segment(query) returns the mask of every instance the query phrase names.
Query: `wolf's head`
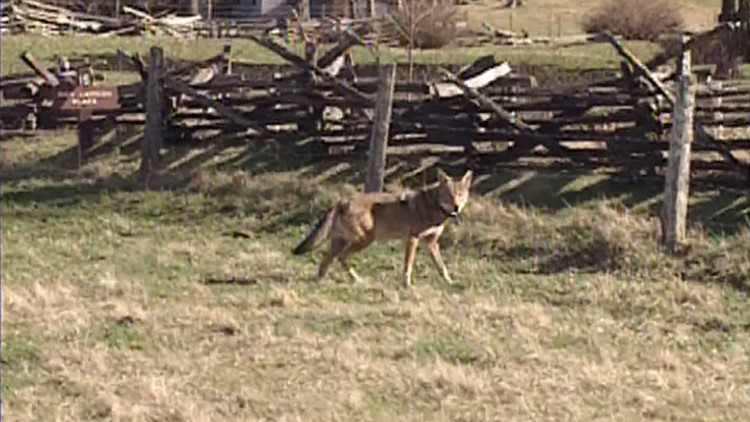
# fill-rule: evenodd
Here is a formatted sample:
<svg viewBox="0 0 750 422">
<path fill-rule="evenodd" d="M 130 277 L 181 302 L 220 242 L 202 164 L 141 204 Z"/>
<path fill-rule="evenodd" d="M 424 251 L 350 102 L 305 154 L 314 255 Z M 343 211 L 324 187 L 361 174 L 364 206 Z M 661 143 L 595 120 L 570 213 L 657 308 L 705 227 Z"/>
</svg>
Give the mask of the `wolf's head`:
<svg viewBox="0 0 750 422">
<path fill-rule="evenodd" d="M 472 171 L 468 170 L 458 181 L 452 178 L 440 169 L 438 169 L 438 204 L 443 212 L 450 217 L 457 217 L 467 203 L 472 180 Z"/>
</svg>

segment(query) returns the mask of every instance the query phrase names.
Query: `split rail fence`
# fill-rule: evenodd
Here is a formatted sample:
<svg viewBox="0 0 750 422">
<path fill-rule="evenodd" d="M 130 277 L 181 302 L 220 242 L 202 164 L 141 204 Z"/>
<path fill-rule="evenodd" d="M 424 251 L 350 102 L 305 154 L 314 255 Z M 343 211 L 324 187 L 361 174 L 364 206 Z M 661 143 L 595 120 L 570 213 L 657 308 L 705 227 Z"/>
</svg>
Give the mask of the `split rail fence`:
<svg viewBox="0 0 750 422">
<path fill-rule="evenodd" d="M 508 63 L 499 63 L 490 55 L 468 66 L 439 68 L 428 80 L 408 81 L 398 71 L 392 96 L 378 95 L 378 66 L 353 66 L 346 53 L 359 40 L 354 36 L 346 37 L 329 51 L 301 57 L 268 37 L 251 38 L 291 63 L 275 76 L 232 56 L 230 47 L 203 62 L 167 62 L 155 68 L 162 76 L 153 82 L 149 77 L 152 60 L 118 50 L 140 75 L 143 81 L 117 87 L 118 107 L 113 110 L 93 110 L 90 119 L 99 126 L 159 124 L 158 129 L 149 131 L 162 142 L 197 142 L 201 139 L 225 135 L 244 135 L 248 142 L 261 138 L 293 143 L 298 154 L 335 158 L 344 155 L 368 154 L 376 115 L 388 115 L 387 156 L 437 156 L 475 169 L 510 168 L 568 171 L 592 169 L 632 176 L 662 176 L 666 173 L 674 100 L 673 87 L 675 74 L 659 78 L 614 38 L 603 35 L 622 55 L 622 68 L 617 76 L 581 85 L 552 88 L 538 85 L 532 76 L 514 73 Z M 750 83 L 739 81 L 704 81 L 697 84 L 694 111 L 695 135 L 690 166 L 691 179 L 742 187 L 750 187 Z M 54 77 L 61 69 L 47 69 L 27 53 L 24 58 L 34 73 L 4 77 L 0 82 L 2 125 L 4 135 L 79 123 L 79 113 L 54 109 L 50 95 L 65 88 L 64 78 Z M 376 98 L 390 97 L 389 113 L 377 113 Z M 159 97 L 156 110 L 147 99 Z M 148 89 L 160 91 L 154 97 Z M 158 47 L 151 52 L 160 56 Z"/>
</svg>

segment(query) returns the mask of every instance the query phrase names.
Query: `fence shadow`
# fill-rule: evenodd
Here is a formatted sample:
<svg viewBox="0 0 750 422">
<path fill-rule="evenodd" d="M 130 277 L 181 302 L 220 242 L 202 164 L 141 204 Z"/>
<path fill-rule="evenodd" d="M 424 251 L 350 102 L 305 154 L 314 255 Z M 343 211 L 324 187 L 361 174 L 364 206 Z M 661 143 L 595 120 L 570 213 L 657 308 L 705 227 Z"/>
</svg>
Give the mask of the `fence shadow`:
<svg viewBox="0 0 750 422">
<path fill-rule="evenodd" d="M 250 178 L 272 173 L 293 172 L 300 177 L 321 183 L 361 185 L 365 176 L 366 154 L 358 153 L 328 157 L 313 153 L 311 148 L 299 146 L 310 141 L 293 137 L 280 137 L 268 140 L 250 140 L 238 135 L 217 134 L 213 138 L 165 145 L 161 166 L 164 170 L 157 182 L 157 189 L 185 189 L 200 169 L 230 173 L 243 170 Z M 663 180 L 659 178 L 639 179 L 615 175 L 605 175 L 588 172 L 563 173 L 540 170 L 506 170 L 499 168 L 489 169 L 475 169 L 474 194 L 497 198 L 508 203 L 545 209 L 552 212 L 574 206 L 588 206 L 604 199 L 616 201 L 629 208 L 638 209 L 657 215 L 660 210 Z M 745 192 L 720 189 L 705 189 L 699 186 L 693 193 L 695 197 L 689 212 L 691 221 L 713 231 L 732 232 L 750 219 L 750 198 Z M 388 156 L 385 182 L 389 189 L 416 188 L 430 184 L 435 180 L 435 168 L 439 166 L 456 176 L 472 166 L 462 155 L 454 158 Z M 69 183 L 61 187 L 40 187 L 2 196 L 9 201 L 33 200 L 41 202 L 76 203 L 69 198 L 79 195 L 94 195 L 105 190 L 138 190 L 138 179 L 131 166 L 131 173 L 97 177 L 96 182 L 85 181 L 79 186 Z M 79 176 L 77 145 L 20 167 L 3 172 L 3 182 L 16 182 L 39 176 L 41 172 L 52 181 L 59 181 Z M 114 154 L 121 161 L 137 162 L 140 152 L 141 130 L 133 129 L 102 134 L 101 140 L 84 156 L 84 165 L 95 163 Z"/>
</svg>

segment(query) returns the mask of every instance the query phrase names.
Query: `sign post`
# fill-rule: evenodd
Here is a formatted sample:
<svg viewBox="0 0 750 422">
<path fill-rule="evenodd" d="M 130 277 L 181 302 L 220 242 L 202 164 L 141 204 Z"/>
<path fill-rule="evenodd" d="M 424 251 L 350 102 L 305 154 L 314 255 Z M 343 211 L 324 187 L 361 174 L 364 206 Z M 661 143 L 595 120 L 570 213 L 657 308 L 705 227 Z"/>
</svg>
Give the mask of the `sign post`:
<svg viewBox="0 0 750 422">
<path fill-rule="evenodd" d="M 78 135 L 78 165 L 81 166 L 83 153 L 92 147 L 94 142 L 93 140 L 94 124 L 92 120 L 92 115 L 94 111 L 106 111 L 117 110 L 119 107 L 117 87 L 93 86 L 83 86 L 79 85 L 70 90 L 62 90 L 58 89 L 56 93 L 53 108 L 60 112 L 76 112 L 78 117 L 77 131 Z"/>
</svg>

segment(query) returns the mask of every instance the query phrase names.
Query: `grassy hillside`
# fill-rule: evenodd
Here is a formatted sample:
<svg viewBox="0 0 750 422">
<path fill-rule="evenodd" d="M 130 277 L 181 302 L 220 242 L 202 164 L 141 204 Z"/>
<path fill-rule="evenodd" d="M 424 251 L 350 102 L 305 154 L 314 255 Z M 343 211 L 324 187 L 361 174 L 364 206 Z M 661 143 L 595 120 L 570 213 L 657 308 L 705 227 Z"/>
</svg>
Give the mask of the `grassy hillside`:
<svg viewBox="0 0 750 422">
<path fill-rule="evenodd" d="M 511 9 L 504 8 L 505 0 L 476 0 L 461 8 L 466 14 L 470 26 L 479 28 L 483 22 L 487 22 L 498 28 L 517 31 L 525 30 L 533 36 L 562 35 L 580 34 L 582 32 L 580 24 L 590 11 L 607 0 L 591 0 L 587 1 L 567 0 L 527 0 L 522 7 Z M 720 10 L 721 0 L 670 0 L 679 6 L 682 15 L 688 28 L 692 30 L 703 30 L 712 27 Z"/>
<path fill-rule="evenodd" d="M 724 236 L 692 229 L 690 250 L 678 260 L 663 255 L 656 246 L 657 224 L 646 212 L 658 201 L 657 191 L 639 187 L 599 190 L 608 183 L 592 176 L 575 179 L 552 177 L 542 184 L 533 173 L 478 178 L 465 218 L 448 226 L 443 242 L 445 258 L 458 284 L 445 286 L 422 251 L 417 256 L 414 291 L 400 290 L 401 244 L 379 245 L 353 258 L 365 281 L 352 286 L 337 267 L 324 284 L 310 282 L 319 254 L 294 258 L 289 251 L 331 201 L 361 185 L 360 162 L 331 163 L 281 159 L 290 153 L 273 144 L 240 145 L 228 141 L 192 151 L 172 150 L 164 160 L 172 170 L 160 180 L 161 190 L 146 193 L 137 190 L 137 132 L 101 144 L 83 168 L 75 169 L 73 133 L 45 137 L 2 142 L 3 334 L 3 394 L 6 418 L 16 421 L 61 420 L 636 420 L 747 420 L 750 415 L 750 284 L 750 231 L 739 221 L 750 212 L 747 196 L 727 194 L 695 197 L 691 213 L 706 222 L 734 213 L 734 224 L 724 226 Z M 388 183 L 418 186 L 435 172 L 400 179 L 418 164 L 389 161 L 394 171 Z M 609 205 L 597 205 L 604 192 L 614 199 Z"/>
</svg>

